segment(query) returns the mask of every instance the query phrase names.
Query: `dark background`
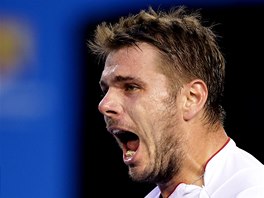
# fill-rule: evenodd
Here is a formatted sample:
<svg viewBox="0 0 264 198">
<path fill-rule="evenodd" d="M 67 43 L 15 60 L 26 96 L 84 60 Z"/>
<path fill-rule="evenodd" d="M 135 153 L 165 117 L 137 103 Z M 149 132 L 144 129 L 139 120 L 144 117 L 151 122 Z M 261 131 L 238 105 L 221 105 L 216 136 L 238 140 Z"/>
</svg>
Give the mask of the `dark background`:
<svg viewBox="0 0 264 198">
<path fill-rule="evenodd" d="M 263 92 L 263 78 L 262 74 L 263 64 L 262 60 L 263 56 L 264 32 L 263 28 L 264 10 L 264 6 L 228 6 L 230 7 L 202 8 L 201 13 L 206 24 L 216 24 L 214 30 L 219 36 L 219 43 L 226 59 L 226 84 L 224 102 L 224 107 L 227 113 L 225 125 L 226 130 L 229 136 L 234 139 L 238 146 L 251 153 L 264 163 L 262 134 L 264 130 L 263 121 L 263 114 L 264 110 L 262 98 Z M 83 134 L 82 145 L 83 143 L 83 197 L 105 197 L 107 196 L 132 198 L 133 197 L 144 197 L 155 185 L 135 183 L 128 178 L 126 166 L 123 164 L 121 152 L 114 140 L 106 131 L 102 115 L 98 112 L 97 107 L 100 100 L 100 88 L 98 84 L 102 65 L 97 66 L 97 61 L 88 51 L 87 47 L 83 45 L 81 52 L 82 68 L 81 76 L 82 82 L 82 114 L 83 118 L 81 123 Z M 86 39 L 90 39 L 96 24 L 101 22 L 101 20 L 110 21 L 116 21 L 120 15 L 127 15 L 126 11 L 121 11 L 109 16 L 109 18 L 100 19 L 96 21 L 80 24 L 80 42 Z"/>
</svg>

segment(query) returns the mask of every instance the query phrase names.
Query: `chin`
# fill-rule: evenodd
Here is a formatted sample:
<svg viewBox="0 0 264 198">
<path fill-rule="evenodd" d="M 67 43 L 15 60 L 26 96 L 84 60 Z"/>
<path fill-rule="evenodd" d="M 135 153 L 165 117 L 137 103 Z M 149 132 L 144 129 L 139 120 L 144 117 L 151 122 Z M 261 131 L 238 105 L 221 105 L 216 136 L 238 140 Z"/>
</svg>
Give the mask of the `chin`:
<svg viewBox="0 0 264 198">
<path fill-rule="evenodd" d="M 129 174 L 130 178 L 134 181 L 141 182 L 148 181 L 148 179 L 150 176 L 150 172 L 145 170 L 140 170 L 140 168 L 138 167 L 133 166 L 135 167 L 129 167 Z"/>
</svg>

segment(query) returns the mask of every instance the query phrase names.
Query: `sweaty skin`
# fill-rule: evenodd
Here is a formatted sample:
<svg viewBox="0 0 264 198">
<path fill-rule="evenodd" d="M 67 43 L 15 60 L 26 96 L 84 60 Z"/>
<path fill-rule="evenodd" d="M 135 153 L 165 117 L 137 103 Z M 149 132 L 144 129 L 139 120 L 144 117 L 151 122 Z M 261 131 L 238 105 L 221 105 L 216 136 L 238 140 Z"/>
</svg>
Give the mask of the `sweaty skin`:
<svg viewBox="0 0 264 198">
<path fill-rule="evenodd" d="M 203 169 L 206 162 L 214 152 L 223 145 L 227 138 L 222 128 L 215 128 L 215 130 L 223 132 L 216 138 L 212 138 L 208 131 L 213 129 L 200 124 L 203 115 L 202 108 L 207 96 L 207 91 L 206 87 L 202 81 L 196 80 L 183 86 L 175 98 L 170 95 L 168 78 L 159 69 L 160 60 L 159 62 L 160 55 L 155 47 L 142 42 L 138 47 L 127 47 L 111 52 L 106 59 L 105 66 L 101 76 L 100 85 L 104 94 L 105 94 L 98 107 L 100 111 L 104 116 L 108 131 L 112 133 L 116 138 L 123 152 L 123 160 L 128 167 L 131 178 L 137 181 L 149 181 L 158 184 L 163 193 L 164 197 L 168 196 L 180 182 L 191 183 L 203 174 Z M 122 143 L 117 134 L 123 131 L 128 131 L 137 135 L 138 139 L 129 141 L 127 144 Z M 198 185 L 203 185 L 203 180 L 195 182 Z"/>
</svg>

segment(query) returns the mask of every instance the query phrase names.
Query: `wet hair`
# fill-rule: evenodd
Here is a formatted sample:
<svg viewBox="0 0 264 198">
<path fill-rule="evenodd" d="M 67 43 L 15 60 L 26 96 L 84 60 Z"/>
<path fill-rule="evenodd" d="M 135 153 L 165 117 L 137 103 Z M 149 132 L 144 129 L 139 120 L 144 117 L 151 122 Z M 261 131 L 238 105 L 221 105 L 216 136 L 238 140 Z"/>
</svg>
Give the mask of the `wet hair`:
<svg viewBox="0 0 264 198">
<path fill-rule="evenodd" d="M 217 36 L 212 30 L 213 26 L 207 27 L 202 24 L 200 12 L 198 10 L 192 11 L 188 10 L 183 6 L 171 8 L 168 12 L 160 10 L 155 11 L 150 7 L 146 10 L 142 10 L 138 13 L 133 15 L 131 14 L 126 17 L 121 17 L 118 22 L 112 24 L 103 22 L 97 26 L 93 40 L 88 41 L 88 45 L 92 52 L 103 61 L 111 51 L 126 47 L 137 46 L 141 43 L 147 43 L 157 48 L 161 56 L 161 69 L 170 80 L 172 86 L 179 87 L 182 83 L 190 81 L 194 79 L 201 79 L 206 83 L 208 90 L 208 98 L 205 104 L 205 112 L 204 116 L 209 123 L 215 123 L 219 121 L 223 124 L 225 112 L 221 105 L 224 91 L 225 67 L 225 61 L 217 42 Z"/>
</svg>

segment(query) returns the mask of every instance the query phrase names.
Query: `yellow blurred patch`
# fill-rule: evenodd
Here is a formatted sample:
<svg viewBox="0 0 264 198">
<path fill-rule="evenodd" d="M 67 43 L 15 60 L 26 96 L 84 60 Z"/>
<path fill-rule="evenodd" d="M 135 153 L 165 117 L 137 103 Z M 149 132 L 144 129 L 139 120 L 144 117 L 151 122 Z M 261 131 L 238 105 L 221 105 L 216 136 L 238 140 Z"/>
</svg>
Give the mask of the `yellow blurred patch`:
<svg viewBox="0 0 264 198">
<path fill-rule="evenodd" d="M 32 35 L 29 30 L 27 25 L 17 21 L 14 19 L 11 20 L 1 16 L 0 25 L 0 76 L 8 75 L 13 72 L 19 71 L 24 64 L 28 62 L 32 57 L 32 46 L 33 40 Z"/>
</svg>

